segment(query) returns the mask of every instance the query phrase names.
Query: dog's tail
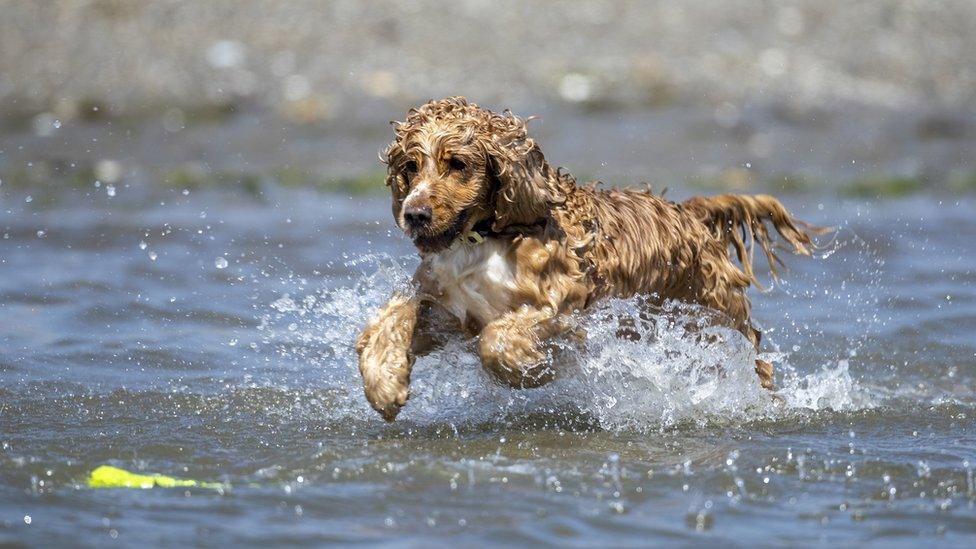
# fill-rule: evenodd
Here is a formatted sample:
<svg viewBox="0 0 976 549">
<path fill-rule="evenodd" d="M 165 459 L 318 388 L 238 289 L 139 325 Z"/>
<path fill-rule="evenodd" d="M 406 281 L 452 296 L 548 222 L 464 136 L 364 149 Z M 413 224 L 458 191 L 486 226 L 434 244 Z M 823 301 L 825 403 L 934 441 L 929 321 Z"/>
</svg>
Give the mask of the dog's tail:
<svg viewBox="0 0 976 549">
<path fill-rule="evenodd" d="M 762 288 L 756 277 L 752 266 L 753 252 L 757 243 L 765 255 L 774 279 L 778 278 L 777 265 L 785 265 L 773 251 L 773 243 L 765 223 L 770 222 L 778 233 L 792 247 L 794 254 L 809 255 L 815 246 L 811 240 L 811 234 L 822 234 L 833 229 L 815 227 L 792 217 L 779 200 L 769 195 L 746 195 L 726 194 L 712 197 L 694 197 L 682 203 L 682 207 L 695 215 L 713 232 L 714 236 L 727 246 L 732 245 L 744 273 L 756 287 Z"/>
</svg>

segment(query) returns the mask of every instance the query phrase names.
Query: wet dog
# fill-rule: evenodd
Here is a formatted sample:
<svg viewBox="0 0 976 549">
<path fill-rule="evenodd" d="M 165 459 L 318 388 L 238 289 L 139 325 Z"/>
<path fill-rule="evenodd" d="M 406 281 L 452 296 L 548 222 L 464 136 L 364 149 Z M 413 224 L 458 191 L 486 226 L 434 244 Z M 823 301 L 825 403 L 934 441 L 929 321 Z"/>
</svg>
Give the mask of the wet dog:
<svg viewBox="0 0 976 549">
<path fill-rule="evenodd" d="M 395 139 L 384 153 L 395 221 L 414 243 L 421 256 L 412 291 L 397 294 L 372 318 L 355 343 L 366 396 L 372 407 L 391 422 L 408 399 L 411 368 L 415 357 L 430 351 L 435 336 L 432 319 L 439 315 L 456 319 L 456 328 L 476 339 L 482 364 L 497 380 L 516 388 L 537 387 L 557 375 L 546 356 L 546 343 L 572 329 L 568 317 L 605 297 L 650 296 L 649 303 L 677 300 L 703 305 L 718 312 L 758 348 L 762 334 L 750 323 L 750 305 L 745 290 L 758 282 L 752 267 L 752 253 L 756 244 L 766 257 L 774 275 L 777 261 L 767 223 L 799 254 L 809 255 L 813 228 L 792 218 L 780 202 L 771 196 L 721 195 L 676 203 L 642 190 L 598 190 L 595 185 L 578 185 L 573 175 L 550 166 L 538 144 L 527 133 L 525 121 L 509 112 L 498 114 L 454 96 L 410 110 L 406 121 L 395 123 Z M 773 388 L 773 366 L 757 359 L 758 383 Z"/>
</svg>

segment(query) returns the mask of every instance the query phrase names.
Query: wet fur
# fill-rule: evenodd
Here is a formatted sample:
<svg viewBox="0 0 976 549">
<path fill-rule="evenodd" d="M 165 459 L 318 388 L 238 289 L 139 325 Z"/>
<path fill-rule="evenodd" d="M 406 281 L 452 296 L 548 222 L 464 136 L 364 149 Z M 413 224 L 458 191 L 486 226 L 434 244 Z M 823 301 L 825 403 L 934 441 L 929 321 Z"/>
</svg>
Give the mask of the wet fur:
<svg viewBox="0 0 976 549">
<path fill-rule="evenodd" d="M 395 123 L 395 139 L 384 153 L 395 219 L 417 246 L 423 260 L 415 276 L 416 293 L 395 295 L 360 334 L 356 346 L 367 399 L 387 420 L 393 420 L 409 396 L 408 385 L 413 359 L 436 345 L 436 331 L 446 327 L 433 321 L 439 312 L 470 337 L 477 337 L 482 364 L 495 378 L 514 387 L 536 387 L 556 376 L 546 358 L 547 340 L 571 332 L 567 316 L 606 296 L 648 295 L 651 305 L 672 299 L 703 305 L 717 311 L 758 348 L 761 334 L 752 326 L 746 289 L 757 282 L 751 256 L 758 244 L 775 276 L 777 263 L 767 222 L 798 254 L 809 255 L 811 228 L 792 218 L 779 201 L 768 195 L 722 195 L 676 203 L 642 190 L 598 190 L 595 185 L 579 185 L 569 173 L 550 167 L 537 143 L 527 135 L 525 121 L 508 112 L 497 114 L 455 97 L 428 103 L 409 112 L 406 122 Z M 404 206 L 429 208 L 432 221 L 421 230 L 408 226 L 403 217 Z M 458 236 L 479 227 L 488 233 L 486 242 L 470 247 L 457 241 Z M 757 359 L 756 370 L 762 387 L 773 388 L 773 365 Z"/>
</svg>

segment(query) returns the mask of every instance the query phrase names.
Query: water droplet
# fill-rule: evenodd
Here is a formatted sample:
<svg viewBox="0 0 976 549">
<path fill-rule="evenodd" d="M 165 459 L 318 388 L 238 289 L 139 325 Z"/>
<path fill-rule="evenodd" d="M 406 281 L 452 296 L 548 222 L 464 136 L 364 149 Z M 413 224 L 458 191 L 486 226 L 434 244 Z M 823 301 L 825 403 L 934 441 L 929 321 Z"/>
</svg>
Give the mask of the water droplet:
<svg viewBox="0 0 976 549">
<path fill-rule="evenodd" d="M 25 201 L 26 203 L 30 203 L 33 201 L 33 197 L 31 195 L 27 195 L 29 196 L 26 196 Z"/>
<path fill-rule="evenodd" d="M 218 257 L 215 261 L 215 267 L 219 269 L 223 269 L 227 267 L 228 265 L 228 261 L 223 257 Z"/>
<path fill-rule="evenodd" d="M 56 129 L 60 129 L 62 125 L 61 121 L 57 119 L 56 119 L 52 122 L 52 126 Z"/>
<path fill-rule="evenodd" d="M 148 244 L 144 241 L 140 241 L 139 243 L 139 247 L 141 250 L 145 250 L 147 248 Z"/>
<path fill-rule="evenodd" d="M 44 230 L 39 230 L 35 233 L 38 238 L 42 238 L 46 236 L 46 231 Z"/>
<path fill-rule="evenodd" d="M 158 257 L 156 253 L 157 252 L 151 251 L 148 254 L 149 259 L 152 261 L 156 261 L 157 257 Z"/>
<path fill-rule="evenodd" d="M 106 192 L 109 198 L 116 196 L 116 190 L 114 186 L 115 185 L 109 184 L 106 187 Z"/>
</svg>

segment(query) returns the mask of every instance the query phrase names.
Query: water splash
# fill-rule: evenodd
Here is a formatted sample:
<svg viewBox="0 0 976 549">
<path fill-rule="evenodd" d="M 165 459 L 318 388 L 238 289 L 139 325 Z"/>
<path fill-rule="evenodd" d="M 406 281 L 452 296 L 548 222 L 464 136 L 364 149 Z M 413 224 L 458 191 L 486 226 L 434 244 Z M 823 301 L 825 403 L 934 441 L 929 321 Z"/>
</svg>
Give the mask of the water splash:
<svg viewBox="0 0 976 549">
<path fill-rule="evenodd" d="M 403 262 L 386 255 L 372 255 L 346 262 L 345 266 L 360 270 L 362 274 L 352 279 L 350 285 L 321 289 L 298 297 L 286 292 L 270 304 L 271 311 L 261 315 L 258 329 L 263 332 L 262 344 L 274 347 L 279 356 L 302 359 L 324 368 L 325 373 L 343 375 L 356 371 L 353 341 L 364 324 L 388 298 L 395 288 L 408 286 L 410 280 L 408 271 Z M 304 291 L 304 283 L 298 291 Z"/>
<path fill-rule="evenodd" d="M 670 301 L 649 314 L 643 298 L 608 300 L 576 319 L 584 337 L 558 342 L 549 358 L 559 373 L 558 380 L 538 389 L 514 390 L 499 385 L 482 370 L 474 344 L 457 335 L 442 348 L 416 361 L 412 377 L 411 399 L 398 419 L 419 424 L 471 425 L 494 422 L 512 422 L 541 414 L 560 419 L 575 419 L 610 430 L 654 431 L 687 424 L 699 426 L 787 416 L 801 411 L 862 409 L 876 405 L 870 394 L 851 377 L 846 358 L 813 373 L 801 374 L 792 367 L 787 353 L 769 353 L 761 356 L 776 363 L 780 387 L 775 397 L 759 386 L 754 368 L 757 356 L 750 343 L 737 331 L 716 324 L 714 315 L 699 307 Z M 386 256 L 369 256 L 345 264 L 364 273 L 347 285 L 300 295 L 285 294 L 271 303 L 271 311 L 260 319 L 264 344 L 273 346 L 279 356 L 297 359 L 322 369 L 324 379 L 348 395 L 333 413 L 358 418 L 371 414 L 363 397 L 352 343 L 361 328 L 395 289 L 409 285 L 409 270 L 401 260 Z M 629 337 L 620 337 L 622 320 L 627 326 Z"/>
</svg>

